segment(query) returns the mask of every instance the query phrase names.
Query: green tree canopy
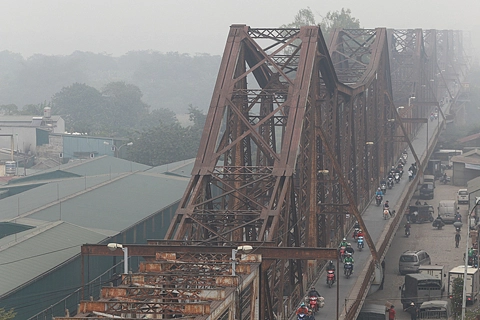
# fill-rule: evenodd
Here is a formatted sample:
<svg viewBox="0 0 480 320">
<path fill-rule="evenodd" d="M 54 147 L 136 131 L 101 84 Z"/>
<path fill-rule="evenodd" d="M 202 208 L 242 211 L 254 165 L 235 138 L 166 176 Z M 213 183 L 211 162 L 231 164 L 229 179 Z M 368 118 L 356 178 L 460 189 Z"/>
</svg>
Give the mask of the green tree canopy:
<svg viewBox="0 0 480 320">
<path fill-rule="evenodd" d="M 66 127 L 68 131 L 95 134 L 104 129 L 102 122 L 109 120 L 109 115 L 103 107 L 106 100 L 98 90 L 85 84 L 75 83 L 67 87 L 62 88 L 61 91 L 55 94 L 52 99 L 53 107 L 52 112 L 62 116 L 66 123 Z"/>
<path fill-rule="evenodd" d="M 206 117 L 199 109 L 189 106 L 190 119 L 193 124 L 186 127 L 181 126 L 179 122 L 169 123 L 162 121 L 155 127 L 151 127 L 144 130 L 131 139 L 135 142 L 128 150 L 128 154 L 127 159 L 133 161 L 153 166 L 155 166 L 188 159 L 196 157 Z"/>
</svg>

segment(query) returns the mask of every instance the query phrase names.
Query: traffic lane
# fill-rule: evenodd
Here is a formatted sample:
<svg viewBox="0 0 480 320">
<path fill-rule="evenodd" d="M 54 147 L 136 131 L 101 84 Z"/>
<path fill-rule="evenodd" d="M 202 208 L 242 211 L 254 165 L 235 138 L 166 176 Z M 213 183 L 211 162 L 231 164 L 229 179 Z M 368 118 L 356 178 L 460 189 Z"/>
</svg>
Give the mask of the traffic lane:
<svg viewBox="0 0 480 320">
<path fill-rule="evenodd" d="M 450 224 L 445 225 L 441 230 L 432 227 L 432 223 L 412 224 L 410 238 L 405 238 L 404 233 L 403 225 L 407 220 L 403 218 L 385 258 L 385 273 L 384 288 L 368 296 L 364 304 L 380 304 L 393 303 L 396 307 L 398 320 L 407 320 L 411 318 L 407 313 L 402 311 L 401 296 L 401 292 L 399 288 L 404 282 L 404 276 L 399 275 L 398 265 L 398 261 L 401 254 L 407 250 L 416 250 L 423 249 L 430 255 L 432 264 L 443 265 L 446 274 L 452 268 L 463 264 L 463 256 L 465 249 L 467 234 L 467 228 L 464 226 L 461 231 L 462 240 L 460 244 L 460 248 L 455 248 L 454 240 L 455 228 Z M 461 187 L 448 185 L 436 185 L 435 192 L 435 196 L 433 200 L 428 201 L 437 211 L 438 201 L 446 199 L 455 199 L 456 191 Z M 466 205 L 460 206 L 462 212 L 466 212 Z M 418 199 L 412 199 L 411 204 L 412 204 Z M 443 299 L 447 299 L 446 294 Z"/>
<path fill-rule="evenodd" d="M 367 262 L 371 255 L 368 246 L 365 241 L 365 248 L 360 252 L 357 247 L 355 240 L 352 237 L 352 232 L 348 232 L 347 239 L 355 250 L 354 258 L 355 262 L 354 267 L 355 271 L 348 280 L 343 274 L 343 264 L 339 264 L 339 269 L 336 273 L 338 281 L 340 276 L 339 291 L 339 305 L 340 313 L 345 307 L 345 300 L 348 296 L 352 288 L 358 280 L 358 276 L 365 267 Z M 383 219 L 383 206 L 377 206 L 373 200 L 365 211 L 362 217 L 367 227 L 367 230 L 377 246 L 380 236 L 384 230 L 394 220 L 388 219 Z M 317 313 L 316 317 L 321 318 L 332 319 L 336 319 L 336 283 L 332 288 L 328 288 L 326 281 L 326 273 L 323 272 L 314 286 L 325 299 L 325 306 Z M 403 188 L 409 183 L 407 177 L 406 182 L 404 178 L 392 189 L 387 191 L 389 201 L 391 208 L 395 207 L 398 200 L 403 192 Z"/>
</svg>

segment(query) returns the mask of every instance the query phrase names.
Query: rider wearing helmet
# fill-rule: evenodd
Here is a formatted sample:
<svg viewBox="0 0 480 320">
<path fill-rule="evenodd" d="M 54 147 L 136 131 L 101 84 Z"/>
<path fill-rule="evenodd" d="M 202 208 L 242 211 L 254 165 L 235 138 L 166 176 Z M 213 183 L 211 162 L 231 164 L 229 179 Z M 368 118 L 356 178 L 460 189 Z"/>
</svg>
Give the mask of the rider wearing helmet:
<svg viewBox="0 0 480 320">
<path fill-rule="evenodd" d="M 383 192 L 382 192 L 380 187 L 379 187 L 376 192 L 375 195 L 379 195 L 383 197 Z"/>
<path fill-rule="evenodd" d="M 345 251 L 348 254 L 354 255 L 352 254 L 354 254 L 354 250 L 351 245 L 352 244 L 348 243 L 347 244 Z"/>
<path fill-rule="evenodd" d="M 311 287 L 309 293 L 308 291 L 308 296 L 311 297 L 319 297 L 321 296 L 318 292 L 314 287 Z"/>
<path fill-rule="evenodd" d="M 362 230 L 360 228 L 359 231 L 357 233 L 357 237 L 364 237 L 364 234 Z"/>
<path fill-rule="evenodd" d="M 300 306 L 297 310 L 296 313 L 297 315 L 302 314 L 307 315 L 309 311 L 304 302 L 302 302 Z"/>
<path fill-rule="evenodd" d="M 347 247 L 348 242 L 347 241 L 345 237 L 342 239 L 342 241 L 339 246 L 340 247 Z"/>
<path fill-rule="evenodd" d="M 353 272 L 354 260 L 352 256 L 352 254 L 348 253 L 346 259 L 345 257 L 344 263 L 351 263 L 352 267 L 352 274 Z"/>
<path fill-rule="evenodd" d="M 335 271 L 335 266 L 332 260 L 330 260 L 326 268 L 327 271 Z"/>
</svg>

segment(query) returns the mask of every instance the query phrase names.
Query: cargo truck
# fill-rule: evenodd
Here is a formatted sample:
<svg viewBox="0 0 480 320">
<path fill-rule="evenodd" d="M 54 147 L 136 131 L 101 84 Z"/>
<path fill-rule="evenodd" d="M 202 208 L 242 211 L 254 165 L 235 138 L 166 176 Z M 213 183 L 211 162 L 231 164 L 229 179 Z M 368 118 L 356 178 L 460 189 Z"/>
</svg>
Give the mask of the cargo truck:
<svg viewBox="0 0 480 320">
<path fill-rule="evenodd" d="M 480 287 L 480 276 L 479 269 L 474 267 L 468 266 L 467 271 L 466 296 L 468 304 L 473 304 L 478 298 Z M 450 270 L 448 274 L 448 295 L 451 299 L 453 295 L 453 280 L 459 277 L 463 279 L 465 270 L 465 266 L 459 266 Z"/>
<path fill-rule="evenodd" d="M 435 277 L 428 274 L 422 273 L 416 274 L 409 274 L 405 275 L 405 280 L 404 285 L 400 287 L 401 293 L 401 301 L 404 308 L 408 307 L 413 301 L 419 307 L 423 302 L 433 300 L 437 300 L 441 299 L 442 293 L 442 284 L 441 280 Z"/>
<path fill-rule="evenodd" d="M 438 265 L 420 265 L 419 268 L 419 273 L 427 274 L 432 276 L 440 280 L 441 281 L 442 295 L 445 290 L 446 275 L 444 272 L 444 266 Z"/>
</svg>

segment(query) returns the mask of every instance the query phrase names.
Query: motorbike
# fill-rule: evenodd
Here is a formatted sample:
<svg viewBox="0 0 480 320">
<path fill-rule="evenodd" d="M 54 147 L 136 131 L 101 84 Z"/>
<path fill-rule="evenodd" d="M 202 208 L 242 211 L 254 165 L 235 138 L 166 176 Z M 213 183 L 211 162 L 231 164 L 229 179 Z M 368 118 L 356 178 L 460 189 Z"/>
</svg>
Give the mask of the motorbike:
<svg viewBox="0 0 480 320">
<path fill-rule="evenodd" d="M 393 177 L 388 177 L 387 181 L 387 185 L 388 189 L 392 189 L 394 185 L 394 182 Z"/>
<path fill-rule="evenodd" d="M 444 184 L 446 184 L 450 182 L 451 180 L 452 179 L 448 176 L 443 175 L 440 179 L 440 182 Z"/>
<path fill-rule="evenodd" d="M 342 262 L 344 261 L 346 253 L 345 251 L 346 247 L 342 246 L 341 248 L 340 246 L 339 252 L 340 258 Z"/>
<path fill-rule="evenodd" d="M 410 228 L 405 228 L 405 237 L 407 237 L 408 238 L 410 234 Z"/>
<path fill-rule="evenodd" d="M 384 220 L 390 219 L 389 218 L 390 214 L 389 209 L 385 209 L 383 210 L 383 214 Z"/>
<path fill-rule="evenodd" d="M 438 219 L 438 218 L 433 221 L 432 226 L 438 229 L 438 230 L 442 229 L 442 228 L 445 224 L 442 219 Z"/>
<path fill-rule="evenodd" d="M 327 281 L 326 279 L 328 287 L 331 288 L 335 282 L 335 271 L 333 270 L 328 270 L 327 273 Z"/>
<path fill-rule="evenodd" d="M 386 194 L 387 188 L 386 184 L 384 183 L 382 183 L 380 187 L 383 194 Z"/>
<path fill-rule="evenodd" d="M 395 182 L 398 183 L 400 182 L 400 174 L 397 172 L 394 177 L 395 177 Z"/>
<path fill-rule="evenodd" d="M 381 202 L 382 204 L 383 197 L 380 195 L 376 195 L 376 205 L 379 206 L 380 206 Z"/>
<path fill-rule="evenodd" d="M 357 242 L 357 247 L 359 251 L 363 251 L 362 250 L 364 247 L 364 238 L 365 237 L 362 236 L 358 237 Z"/>
<path fill-rule="evenodd" d="M 356 240 L 357 235 L 359 230 L 361 230 L 359 228 L 355 228 L 353 234 L 353 238 Z"/>
<path fill-rule="evenodd" d="M 408 154 L 405 150 L 402 154 L 402 158 L 403 158 L 405 162 L 405 164 L 408 157 Z"/>
<path fill-rule="evenodd" d="M 301 313 L 297 315 L 297 320 L 306 319 L 308 319 L 308 315 L 303 313 Z"/>
<path fill-rule="evenodd" d="M 318 297 L 314 296 L 311 296 L 307 299 L 309 299 L 309 309 L 311 309 L 313 314 L 315 314 L 318 310 L 319 309 L 318 302 Z"/>
<path fill-rule="evenodd" d="M 344 264 L 344 275 L 345 275 L 347 279 L 351 276 L 352 272 L 353 266 L 351 262 L 348 262 Z"/>
</svg>

